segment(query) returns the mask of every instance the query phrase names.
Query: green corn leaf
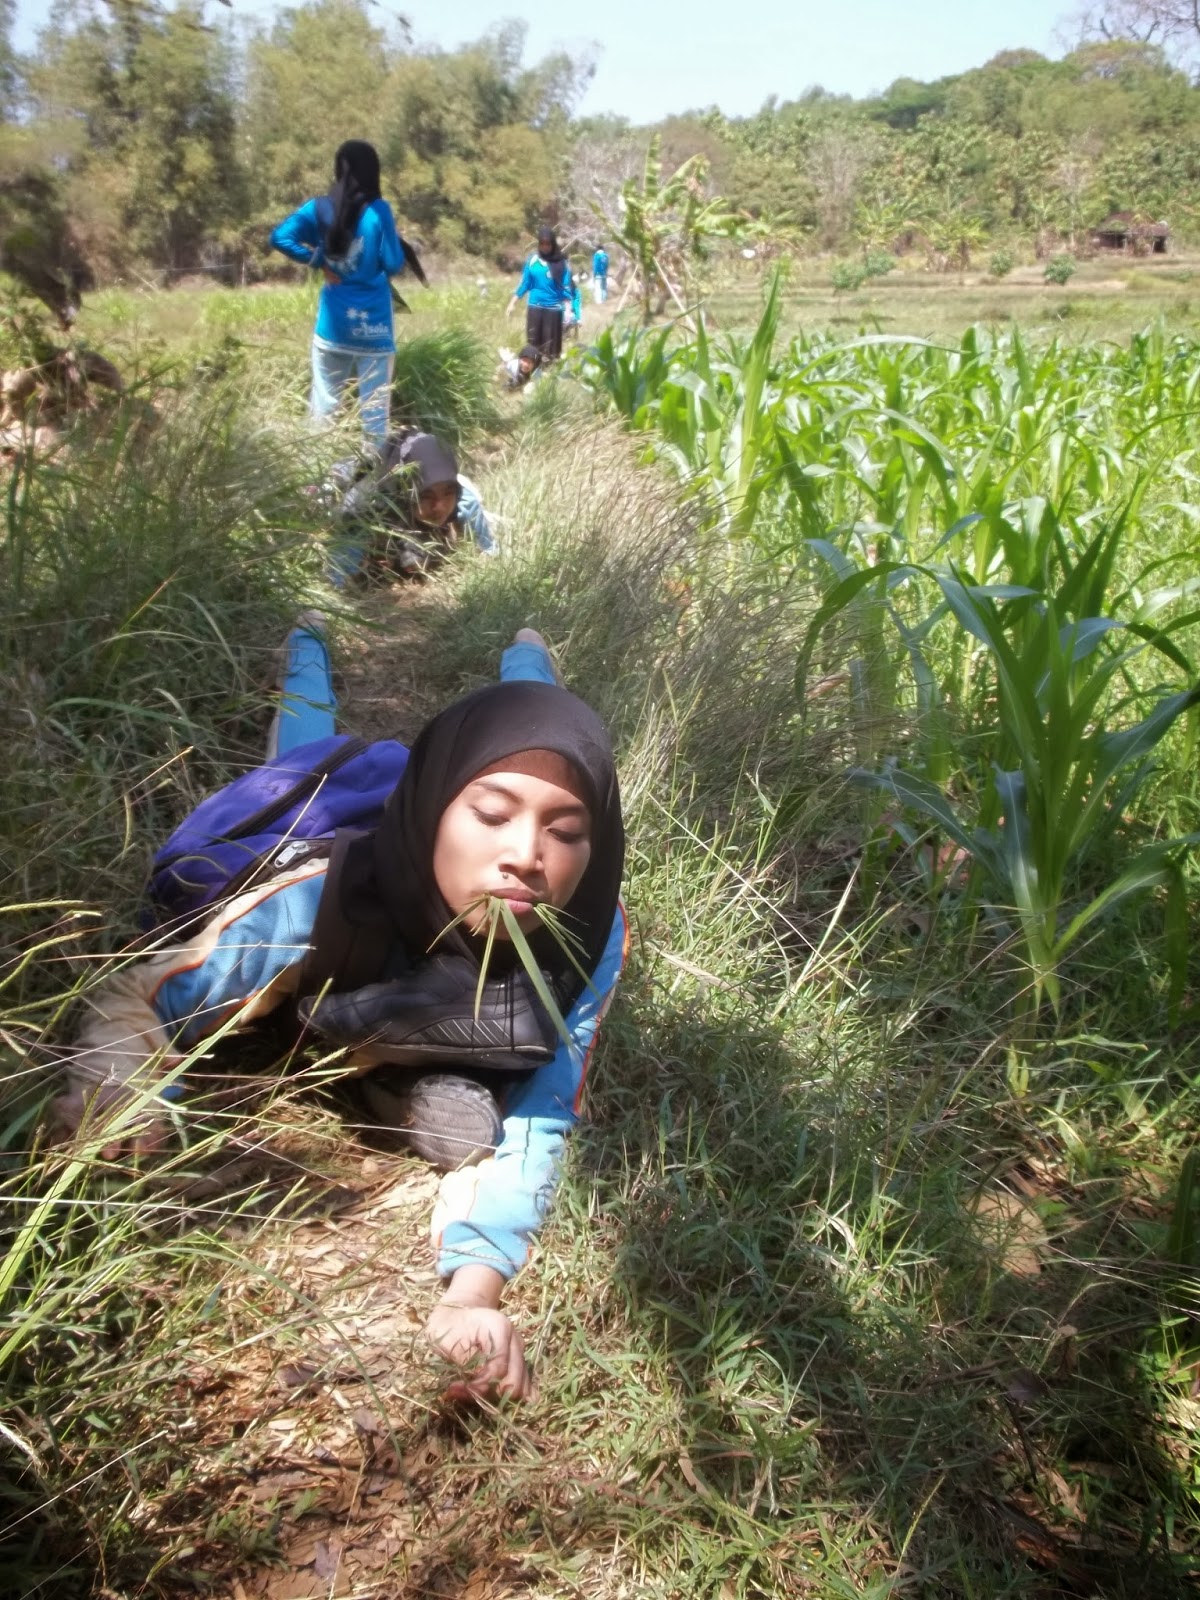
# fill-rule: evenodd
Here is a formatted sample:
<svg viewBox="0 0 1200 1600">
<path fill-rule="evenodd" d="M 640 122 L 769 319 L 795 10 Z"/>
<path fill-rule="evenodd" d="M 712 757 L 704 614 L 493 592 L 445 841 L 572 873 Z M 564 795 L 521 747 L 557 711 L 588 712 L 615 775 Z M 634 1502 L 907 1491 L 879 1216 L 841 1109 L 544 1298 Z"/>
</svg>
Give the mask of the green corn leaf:
<svg viewBox="0 0 1200 1600">
<path fill-rule="evenodd" d="M 1053 954 L 1056 961 L 1060 960 L 1080 933 L 1102 914 L 1111 910 L 1123 900 L 1170 882 L 1173 870 L 1173 858 L 1200 842 L 1200 833 L 1189 833 L 1172 840 L 1153 844 L 1141 852 L 1131 865 L 1080 911 L 1056 941 Z"/>
<path fill-rule="evenodd" d="M 915 569 L 903 563 L 881 562 L 875 566 L 859 569 L 835 584 L 818 610 L 810 624 L 801 647 L 795 677 L 796 694 L 803 705 L 808 670 L 813 651 L 824 627 L 843 610 L 866 588 L 873 583 L 878 584 L 890 574 L 911 574 Z"/>
<path fill-rule="evenodd" d="M 993 780 L 1003 812 L 1002 838 L 1005 868 L 1017 909 L 1023 920 L 1032 926 L 1043 924 L 1048 911 L 1052 913 L 1057 897 L 1047 900 L 1046 891 L 1054 886 L 1045 883 L 1035 855 L 1034 837 L 1029 818 L 1025 775 L 1019 771 L 1004 771 L 994 767 Z"/>
<path fill-rule="evenodd" d="M 1177 628 L 1187 627 L 1200 620 L 1200 611 L 1171 623 L 1167 629 L 1152 628 L 1139 622 L 1126 623 L 1129 632 L 1163 655 L 1189 677 L 1196 675 L 1193 661 L 1169 639 L 1169 633 Z"/>
<path fill-rule="evenodd" d="M 1200 685 L 1191 689 L 1161 698 L 1147 717 L 1133 727 L 1116 732 L 1100 735 L 1097 741 L 1098 756 L 1093 775 L 1093 786 L 1100 787 L 1117 771 L 1129 762 L 1141 758 L 1154 748 L 1181 714 L 1200 703 Z"/>
<path fill-rule="evenodd" d="M 1003 882 L 1003 864 L 994 840 L 985 834 L 964 824 L 943 792 L 933 783 L 917 775 L 897 768 L 878 773 L 855 767 L 847 774 L 851 782 L 890 794 L 900 803 L 911 807 L 924 814 L 958 844 L 977 858 L 994 877 Z"/>
<path fill-rule="evenodd" d="M 1135 622 L 1148 623 L 1161 611 L 1178 600 L 1200 591 L 1200 577 L 1193 577 L 1181 583 L 1160 588 L 1153 591 L 1143 599 L 1134 616 Z M 1164 558 L 1165 562 L 1177 560 L 1176 556 Z"/>
</svg>

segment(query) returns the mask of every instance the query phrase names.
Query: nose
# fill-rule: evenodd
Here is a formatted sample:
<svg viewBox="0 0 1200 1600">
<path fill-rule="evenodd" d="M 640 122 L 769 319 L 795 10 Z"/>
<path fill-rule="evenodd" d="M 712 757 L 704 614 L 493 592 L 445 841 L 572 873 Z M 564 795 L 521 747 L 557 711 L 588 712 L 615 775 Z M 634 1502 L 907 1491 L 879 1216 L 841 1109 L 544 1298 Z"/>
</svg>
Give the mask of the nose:
<svg viewBox="0 0 1200 1600">
<path fill-rule="evenodd" d="M 520 815 L 514 818 L 505 832 L 500 866 L 502 873 L 526 879 L 541 869 L 541 831 L 537 823 L 537 819 L 530 815 Z"/>
</svg>

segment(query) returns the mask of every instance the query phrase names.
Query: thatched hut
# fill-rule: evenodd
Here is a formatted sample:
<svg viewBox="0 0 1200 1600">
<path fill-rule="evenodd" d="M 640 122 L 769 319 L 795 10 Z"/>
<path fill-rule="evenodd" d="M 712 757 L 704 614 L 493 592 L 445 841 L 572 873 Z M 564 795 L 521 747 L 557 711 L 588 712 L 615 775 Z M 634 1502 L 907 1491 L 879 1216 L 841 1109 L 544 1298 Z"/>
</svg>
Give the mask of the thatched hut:
<svg viewBox="0 0 1200 1600">
<path fill-rule="evenodd" d="M 1138 255 L 1167 253 L 1170 231 L 1167 223 L 1154 220 L 1132 211 L 1118 211 L 1111 214 L 1092 231 L 1092 244 L 1097 249 Z"/>
</svg>

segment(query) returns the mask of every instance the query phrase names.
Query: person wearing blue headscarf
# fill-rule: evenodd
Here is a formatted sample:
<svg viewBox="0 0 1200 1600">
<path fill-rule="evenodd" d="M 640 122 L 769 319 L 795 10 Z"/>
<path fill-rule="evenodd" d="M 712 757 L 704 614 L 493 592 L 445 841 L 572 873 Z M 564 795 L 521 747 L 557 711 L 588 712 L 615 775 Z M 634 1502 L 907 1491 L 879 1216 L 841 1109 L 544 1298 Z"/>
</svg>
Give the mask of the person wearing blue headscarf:
<svg viewBox="0 0 1200 1600">
<path fill-rule="evenodd" d="M 520 281 L 505 313 L 511 315 L 519 300 L 529 295 L 526 322 L 526 342 L 537 349 L 543 362 L 561 357 L 565 307 L 574 301 L 576 290 L 567 260 L 561 251 L 553 229 L 544 225 L 539 231 L 537 252 L 527 261 Z"/>
</svg>

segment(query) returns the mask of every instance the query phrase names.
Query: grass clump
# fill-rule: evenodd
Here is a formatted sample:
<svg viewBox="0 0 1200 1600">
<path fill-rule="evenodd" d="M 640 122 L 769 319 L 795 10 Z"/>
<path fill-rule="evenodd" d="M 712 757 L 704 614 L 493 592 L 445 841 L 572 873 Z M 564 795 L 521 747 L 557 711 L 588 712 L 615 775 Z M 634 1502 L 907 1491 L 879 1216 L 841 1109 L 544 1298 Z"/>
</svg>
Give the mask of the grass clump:
<svg viewBox="0 0 1200 1600">
<path fill-rule="evenodd" d="M 491 388 L 492 362 L 482 341 L 472 330 L 452 325 L 397 340 L 393 394 L 393 424 L 409 424 L 434 433 L 457 450 L 474 441 L 496 415 Z"/>
</svg>

